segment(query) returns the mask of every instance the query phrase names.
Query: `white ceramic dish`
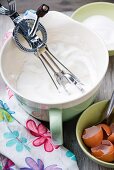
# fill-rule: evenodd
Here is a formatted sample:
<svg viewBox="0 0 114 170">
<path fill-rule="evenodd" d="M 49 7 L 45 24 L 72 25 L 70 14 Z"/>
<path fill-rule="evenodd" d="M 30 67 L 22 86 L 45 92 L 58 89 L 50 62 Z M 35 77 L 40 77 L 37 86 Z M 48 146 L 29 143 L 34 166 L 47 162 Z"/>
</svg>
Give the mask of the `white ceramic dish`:
<svg viewBox="0 0 114 170">
<path fill-rule="evenodd" d="M 102 2 L 92 2 L 94 3 L 89 3 L 83 6 L 82 6 L 74 11 L 71 17 L 72 18 L 82 23 L 83 22 L 88 18 L 92 16 L 97 16 L 95 15 L 102 16 L 106 17 L 112 20 L 113 22 L 114 20 L 114 3 Z M 109 52 L 109 55 L 112 56 L 114 55 L 114 48 L 111 47 L 110 49 L 108 44 L 108 46 L 106 45 Z"/>
</svg>

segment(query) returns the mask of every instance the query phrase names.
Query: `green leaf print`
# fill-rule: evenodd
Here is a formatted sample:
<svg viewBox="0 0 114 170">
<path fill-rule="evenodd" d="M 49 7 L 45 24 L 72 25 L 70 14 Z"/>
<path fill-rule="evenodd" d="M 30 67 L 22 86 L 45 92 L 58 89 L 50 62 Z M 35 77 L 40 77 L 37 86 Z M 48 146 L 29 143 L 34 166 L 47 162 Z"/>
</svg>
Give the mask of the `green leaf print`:
<svg viewBox="0 0 114 170">
<path fill-rule="evenodd" d="M 6 117 L 8 122 L 13 122 L 14 118 L 6 111 L 5 110 L 0 108 L 0 121 L 4 121 L 5 118 L 3 117 Z"/>
</svg>

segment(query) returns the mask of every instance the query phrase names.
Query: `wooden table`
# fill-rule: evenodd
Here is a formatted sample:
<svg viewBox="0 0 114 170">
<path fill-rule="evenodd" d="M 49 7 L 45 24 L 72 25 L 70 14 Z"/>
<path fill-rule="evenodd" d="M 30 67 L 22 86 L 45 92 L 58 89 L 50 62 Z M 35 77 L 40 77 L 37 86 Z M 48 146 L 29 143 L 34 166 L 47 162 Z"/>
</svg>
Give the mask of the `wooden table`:
<svg viewBox="0 0 114 170">
<path fill-rule="evenodd" d="M 25 9 L 34 9 L 36 10 L 38 6 L 39 6 L 44 3 L 47 3 L 45 4 L 49 5 L 50 9 L 52 10 L 63 11 L 61 12 L 66 11 L 73 11 L 81 6 L 86 4 L 89 3 L 96 1 L 101 2 L 99 1 L 110 2 L 114 2 L 114 0 L 46 0 L 48 1 L 44 0 L 16 0 L 17 4 L 17 10 L 22 13 L 23 11 L 24 13 Z M 0 1 L 3 5 L 7 6 L 7 1 L 5 0 L 0 0 Z"/>
<path fill-rule="evenodd" d="M 77 157 L 77 159 L 78 165 L 80 170 L 111 170 L 110 168 L 106 168 L 99 165 L 98 165 L 89 159 L 88 158 L 82 151 L 78 145 L 75 134 L 76 123 L 78 119 L 79 118 L 75 118 L 69 121 L 64 123 L 64 146 L 68 148 L 69 149 L 74 152 Z M 110 61 L 108 70 L 105 77 L 98 94 L 96 100 L 96 102 L 101 100 L 108 99 L 110 98 L 114 85 L 114 57 L 110 57 Z M 0 47 L 2 47 L 3 41 L 3 39 L 5 32 L 9 29 L 13 27 L 13 24 L 9 18 L 5 16 L 0 16 Z M 72 13 L 70 12 L 66 13 L 69 15 Z M 46 124 L 45 122 L 44 124 L 48 126 L 47 122 Z"/>
</svg>

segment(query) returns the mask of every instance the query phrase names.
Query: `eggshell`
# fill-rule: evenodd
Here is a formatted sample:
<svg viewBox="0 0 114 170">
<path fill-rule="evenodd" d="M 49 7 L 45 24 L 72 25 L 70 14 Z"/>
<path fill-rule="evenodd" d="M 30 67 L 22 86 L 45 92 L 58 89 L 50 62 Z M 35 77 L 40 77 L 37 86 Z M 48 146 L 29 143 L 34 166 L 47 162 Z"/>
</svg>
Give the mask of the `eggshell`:
<svg viewBox="0 0 114 170">
<path fill-rule="evenodd" d="M 90 147 L 94 147 L 100 145 L 103 139 L 103 131 L 101 127 L 99 126 L 93 126 L 89 128 L 86 128 L 83 133 L 82 138 L 84 142 L 86 145 L 86 146 Z"/>
<path fill-rule="evenodd" d="M 110 128 L 112 133 L 114 133 L 114 123 L 111 123 Z"/>
<path fill-rule="evenodd" d="M 114 148 L 113 144 L 109 141 L 107 140 L 103 140 L 101 144 L 99 146 L 91 148 L 91 151 L 92 155 L 99 159 L 107 162 L 111 162 L 114 161 Z"/>
<path fill-rule="evenodd" d="M 108 137 L 111 133 L 111 129 L 110 126 L 109 126 L 106 124 L 100 124 L 96 126 L 100 126 L 106 133 Z"/>
<path fill-rule="evenodd" d="M 114 150 L 112 153 L 105 155 L 104 155 L 100 157 L 97 158 L 99 159 L 106 162 L 113 162 L 114 160 Z"/>
<path fill-rule="evenodd" d="M 114 124 L 113 122 L 110 126 L 111 131 L 112 133 L 108 138 L 108 140 L 112 142 L 114 145 Z"/>
</svg>

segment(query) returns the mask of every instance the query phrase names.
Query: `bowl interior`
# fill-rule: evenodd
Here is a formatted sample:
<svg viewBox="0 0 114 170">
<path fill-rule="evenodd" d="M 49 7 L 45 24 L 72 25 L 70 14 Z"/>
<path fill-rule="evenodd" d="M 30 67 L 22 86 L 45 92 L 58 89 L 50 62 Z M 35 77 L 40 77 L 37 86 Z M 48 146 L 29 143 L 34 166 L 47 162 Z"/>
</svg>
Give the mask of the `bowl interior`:
<svg viewBox="0 0 114 170">
<path fill-rule="evenodd" d="M 94 3 L 90 3 L 81 7 L 75 11 L 72 15 L 72 18 L 76 19 L 77 21 L 81 21 L 81 22 L 83 21 L 90 16 L 95 15 L 103 15 L 108 17 L 112 19 L 113 21 L 114 19 L 114 14 L 113 16 L 114 12 L 114 5 L 113 3 L 103 2 L 92 2 Z"/>
<path fill-rule="evenodd" d="M 80 22 L 82 22 L 89 17 L 95 15 L 102 15 L 108 17 L 114 21 L 114 5 L 113 3 L 103 2 L 92 2 L 94 3 L 90 3 L 79 8 L 73 13 L 71 17 L 76 20 Z M 114 49 L 109 49 L 108 52 L 109 50 L 109 54 L 110 56 L 114 55 Z"/>
<path fill-rule="evenodd" d="M 46 28 L 48 35 L 48 46 L 51 50 L 51 45 L 57 43 L 64 43 L 67 47 L 68 45 L 72 45 L 81 50 L 85 55 L 84 57 L 88 59 L 91 67 L 95 69 L 97 79 L 94 82 L 93 88 L 92 86 L 90 90 L 90 91 L 94 88 L 100 83 L 106 72 L 108 64 L 108 53 L 106 48 L 102 40 L 95 34 L 88 29 L 83 26 L 69 17 L 68 17 L 63 14 L 59 13 L 58 12 L 56 17 L 51 17 L 53 16 L 52 12 L 51 15 L 49 12 L 49 17 L 47 14 L 47 16 L 43 21 L 43 23 Z M 16 89 L 16 80 L 19 76 L 22 70 L 24 63 L 27 59 L 33 57 L 37 64 L 37 57 L 33 54 L 29 54 L 19 50 L 16 46 L 12 38 L 10 38 L 6 43 L 3 48 L 1 55 L 1 70 L 2 76 L 5 81 L 12 90 L 16 93 L 24 97 L 23 95 L 18 93 Z M 59 24 L 52 24 L 58 17 L 61 18 L 61 22 Z M 26 42 L 22 39 L 23 45 Z M 74 96 L 71 100 L 76 100 Z M 43 98 L 40 101 L 41 102 L 44 103 Z M 68 102 L 68 100 L 64 100 L 64 102 Z M 59 32 L 58 34 L 58 30 L 60 30 Z M 55 47 L 55 51 L 56 53 L 56 49 Z M 35 102 L 39 102 L 39 101 L 35 101 Z M 29 100 L 31 100 L 30 97 Z"/>
<path fill-rule="evenodd" d="M 99 122 L 100 119 L 102 114 L 105 109 L 106 106 L 108 102 L 109 101 L 106 100 L 102 101 L 92 105 L 87 109 L 83 112 L 78 121 L 76 128 L 76 136 L 79 144 L 81 148 L 88 157 L 97 163 L 104 166 L 113 168 L 114 167 L 114 163 L 108 163 L 100 160 L 91 155 L 88 148 L 85 145 L 81 137 L 84 129 L 90 127 L 98 122 Z M 114 113 L 112 116 L 112 122 L 114 122 Z"/>
</svg>

